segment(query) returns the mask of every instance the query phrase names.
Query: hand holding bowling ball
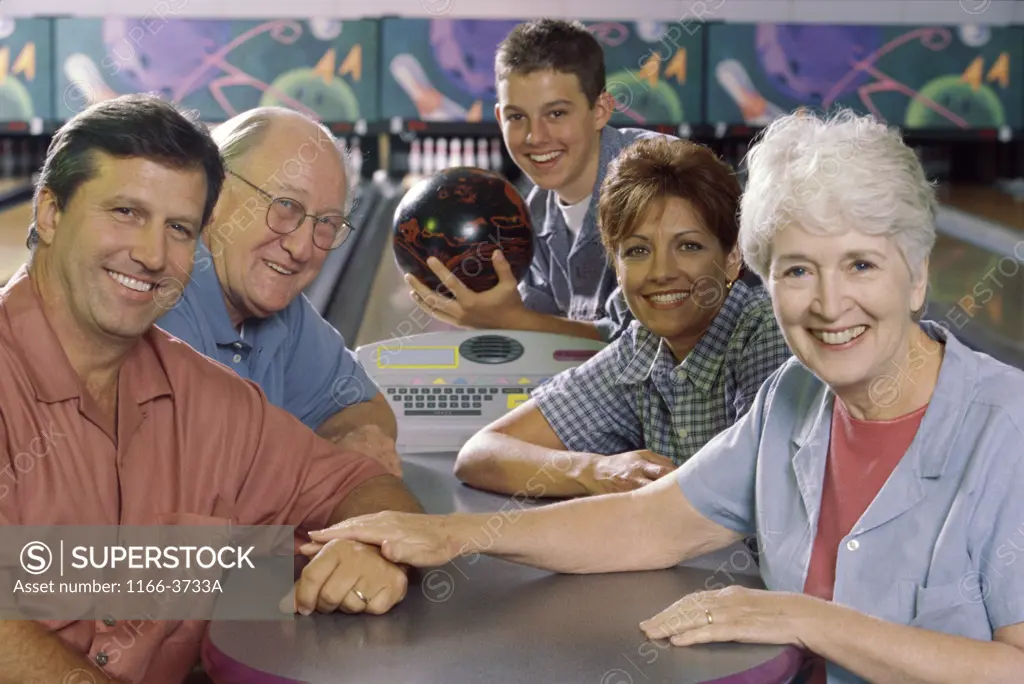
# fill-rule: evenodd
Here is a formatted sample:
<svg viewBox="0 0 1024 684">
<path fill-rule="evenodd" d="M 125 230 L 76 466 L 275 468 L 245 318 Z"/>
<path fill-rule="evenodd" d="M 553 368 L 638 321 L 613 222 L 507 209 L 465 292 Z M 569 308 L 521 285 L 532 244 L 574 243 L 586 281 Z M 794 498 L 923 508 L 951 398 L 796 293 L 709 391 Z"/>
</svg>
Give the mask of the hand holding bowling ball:
<svg viewBox="0 0 1024 684">
<path fill-rule="evenodd" d="M 503 327 L 508 319 L 524 309 L 516 284 L 527 274 L 534 251 L 533 228 L 525 202 L 511 183 L 496 173 L 474 168 L 459 167 L 448 169 L 420 182 L 408 191 L 396 209 L 393 231 L 393 244 L 397 265 L 406 273 L 418 305 L 445 322 L 471 327 Z"/>
</svg>

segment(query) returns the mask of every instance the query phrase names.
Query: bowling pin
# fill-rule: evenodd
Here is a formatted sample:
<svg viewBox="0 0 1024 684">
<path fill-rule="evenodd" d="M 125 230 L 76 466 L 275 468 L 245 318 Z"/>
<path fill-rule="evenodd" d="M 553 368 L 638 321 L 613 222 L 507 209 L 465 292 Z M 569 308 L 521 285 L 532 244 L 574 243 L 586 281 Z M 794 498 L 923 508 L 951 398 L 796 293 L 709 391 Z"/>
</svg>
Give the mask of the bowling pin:
<svg viewBox="0 0 1024 684">
<path fill-rule="evenodd" d="M 61 103 L 65 107 L 83 109 L 89 105 L 115 98 L 118 94 L 107 85 L 94 61 L 87 55 L 80 53 L 74 53 L 65 60 L 64 67 L 65 74 L 69 81 L 75 85 L 79 92 L 81 99 Z"/>
<path fill-rule="evenodd" d="M 504 172 L 503 165 L 504 167 L 500 144 L 500 140 L 492 137 L 490 148 L 490 156 L 491 170 L 500 173 Z"/>
<path fill-rule="evenodd" d="M 460 139 L 456 138 L 451 141 L 449 160 L 448 163 L 448 167 L 456 167 L 461 166 L 462 158 L 461 147 L 461 143 Z"/>
<path fill-rule="evenodd" d="M 421 175 L 423 171 L 422 142 L 419 138 L 412 140 L 411 150 L 409 160 L 409 171 L 413 177 L 417 177 Z"/>
<path fill-rule="evenodd" d="M 435 143 L 434 139 L 429 137 L 425 139 L 423 149 L 423 158 L 422 167 L 424 175 L 430 176 L 434 174 L 436 170 L 435 161 Z"/>
<path fill-rule="evenodd" d="M 476 156 L 476 164 L 479 168 L 486 169 L 490 169 L 490 161 L 488 153 L 487 139 L 483 138 L 477 139 Z"/>
<path fill-rule="evenodd" d="M 353 164 L 353 170 L 357 180 L 362 175 L 363 155 L 360 144 L 359 137 L 353 139 L 353 144 L 351 150 L 351 157 Z"/>
<path fill-rule="evenodd" d="M 784 114 L 783 110 L 778 106 L 764 98 L 754 85 L 743 65 L 739 61 L 730 59 L 721 61 L 716 67 L 715 74 L 719 83 L 726 91 L 741 111 L 746 124 L 757 126 L 765 126 Z"/>
<path fill-rule="evenodd" d="M 473 140 L 467 137 L 463 142 L 463 158 L 462 165 L 468 167 L 476 166 L 473 149 Z"/>
<path fill-rule="evenodd" d="M 391 61 L 389 68 L 392 75 L 414 103 L 421 118 L 425 121 L 465 121 L 467 117 L 467 110 L 445 96 L 434 87 L 416 57 L 410 54 L 399 54 Z"/>
<path fill-rule="evenodd" d="M 443 138 L 439 138 L 437 142 L 437 150 L 435 164 L 436 170 L 439 171 L 446 169 L 448 166 L 448 150 L 447 139 Z"/>
</svg>

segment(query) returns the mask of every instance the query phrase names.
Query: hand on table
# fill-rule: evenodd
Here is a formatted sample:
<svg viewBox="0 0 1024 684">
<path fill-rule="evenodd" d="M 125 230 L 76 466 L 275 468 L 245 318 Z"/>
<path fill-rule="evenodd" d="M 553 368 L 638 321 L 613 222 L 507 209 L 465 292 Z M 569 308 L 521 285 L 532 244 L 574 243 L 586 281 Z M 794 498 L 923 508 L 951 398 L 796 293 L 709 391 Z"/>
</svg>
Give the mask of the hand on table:
<svg viewBox="0 0 1024 684">
<path fill-rule="evenodd" d="M 612 455 L 594 455 L 583 469 L 578 479 L 586 489 L 588 494 L 602 494 L 622 492 L 638 489 L 672 472 L 677 466 L 670 459 L 645 449 Z"/>
<path fill-rule="evenodd" d="M 806 634 L 828 603 L 812 596 L 794 593 L 752 589 L 740 586 L 730 586 L 720 590 L 698 592 L 685 597 L 651 618 L 640 623 L 641 629 L 649 639 L 670 638 L 672 645 L 681 646 L 718 642 L 736 642 L 758 644 L 789 645 L 806 648 L 801 635 Z"/>
<path fill-rule="evenodd" d="M 364 425 L 349 432 L 336 443 L 340 448 L 361 453 L 378 461 L 392 474 L 401 479 L 402 473 L 401 458 L 397 452 L 395 442 L 376 425 Z"/>
<path fill-rule="evenodd" d="M 325 613 L 334 612 L 384 614 L 405 597 L 408 583 L 405 571 L 382 557 L 377 547 L 353 541 L 339 539 L 322 545 L 314 552 L 306 555 L 313 555 L 293 589 L 293 610 L 307 616 L 314 611 Z"/>
<path fill-rule="evenodd" d="M 405 280 L 412 287 L 411 297 L 420 308 L 443 322 L 460 327 L 483 329 L 504 329 L 515 328 L 517 322 L 526 311 L 522 298 L 518 290 L 518 284 L 510 266 L 500 250 L 495 250 L 492 255 L 492 263 L 500 282 L 489 290 L 477 293 L 468 287 L 436 258 L 430 257 L 427 261 L 428 266 L 446 288 L 454 295 L 454 299 L 432 290 L 414 276 L 406 275 Z"/>
<path fill-rule="evenodd" d="M 418 567 L 432 567 L 442 565 L 459 555 L 446 529 L 443 516 L 386 511 L 344 520 L 328 529 L 310 532 L 311 542 L 301 547 L 301 552 L 307 555 L 313 555 L 333 541 L 356 542 L 380 547 L 381 556 L 391 562 Z"/>
</svg>

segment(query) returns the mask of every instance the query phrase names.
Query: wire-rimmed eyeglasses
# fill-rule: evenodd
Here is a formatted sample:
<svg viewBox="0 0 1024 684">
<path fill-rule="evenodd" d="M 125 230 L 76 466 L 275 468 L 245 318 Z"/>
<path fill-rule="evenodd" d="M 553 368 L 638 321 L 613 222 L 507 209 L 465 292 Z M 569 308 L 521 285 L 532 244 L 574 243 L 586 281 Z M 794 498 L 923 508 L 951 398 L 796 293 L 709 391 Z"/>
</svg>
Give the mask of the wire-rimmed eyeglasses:
<svg viewBox="0 0 1024 684">
<path fill-rule="evenodd" d="M 231 175 L 245 183 L 265 197 L 269 202 L 266 217 L 267 226 L 275 233 L 285 235 L 295 232 L 308 217 L 314 219 L 313 242 L 316 247 L 326 251 L 335 249 L 345 242 L 353 231 L 353 227 L 346 217 L 339 214 L 319 216 L 307 213 L 304 206 L 296 200 L 285 197 L 276 197 L 234 172 L 227 170 Z"/>
</svg>

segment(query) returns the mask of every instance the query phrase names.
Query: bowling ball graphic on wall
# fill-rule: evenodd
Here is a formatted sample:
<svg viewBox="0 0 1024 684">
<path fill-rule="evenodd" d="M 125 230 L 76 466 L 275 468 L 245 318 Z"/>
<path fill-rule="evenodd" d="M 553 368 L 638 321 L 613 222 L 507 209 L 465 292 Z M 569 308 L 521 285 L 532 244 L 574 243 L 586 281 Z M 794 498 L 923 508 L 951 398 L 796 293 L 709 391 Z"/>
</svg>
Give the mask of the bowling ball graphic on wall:
<svg viewBox="0 0 1024 684">
<path fill-rule="evenodd" d="M 25 86 L 15 78 L 8 76 L 0 85 L 0 121 L 28 121 L 34 117 L 34 107 L 32 98 Z"/>
<path fill-rule="evenodd" d="M 495 75 L 495 54 L 498 46 L 518 23 L 514 21 L 433 19 L 430 28 L 430 41 L 435 61 L 450 82 L 466 95 L 475 99 L 496 100 Z"/>
<path fill-rule="evenodd" d="M 434 256 L 465 285 L 474 291 L 481 292 L 492 288 L 499 282 L 492 261 L 494 251 L 500 248 L 518 282 L 527 274 L 534 251 L 534 233 L 527 206 L 514 186 L 500 174 L 472 167 L 456 167 L 447 169 L 417 183 L 404 195 L 395 212 L 393 226 L 393 247 L 397 265 L 405 273 L 413 275 L 434 291 L 446 296 L 451 295 L 427 264 L 427 258 Z"/>
<path fill-rule="evenodd" d="M 995 128 L 1005 125 L 1005 114 L 1001 101 L 993 89 L 984 84 L 973 85 L 964 81 L 957 75 L 948 75 L 932 79 L 919 91 L 918 95 L 908 106 L 905 117 L 905 127 L 910 128 L 948 128 L 956 126 L 958 122 L 929 105 L 929 100 L 962 120 L 971 128 Z"/>
<path fill-rule="evenodd" d="M 857 63 L 866 59 L 882 46 L 882 33 L 880 27 L 847 25 L 794 25 L 758 24 L 755 37 L 756 49 L 762 70 L 778 92 L 805 104 L 821 105 L 830 97 L 834 100 L 854 92 L 868 81 L 869 75 L 861 71 L 851 78 L 836 92 L 832 92 L 834 87 L 856 68 Z"/>
<path fill-rule="evenodd" d="M 126 18 L 106 18 L 103 24 L 103 39 L 107 55 L 103 61 L 104 67 L 113 70 L 134 92 L 148 92 L 155 91 L 168 98 L 182 98 L 191 93 L 206 87 L 224 71 L 209 59 L 232 40 L 231 22 L 224 20 L 174 19 L 159 23 L 159 30 L 153 30 L 149 17 L 144 19 Z"/>
<path fill-rule="evenodd" d="M 615 111 L 613 123 L 638 123 L 671 124 L 684 122 L 684 109 L 676 92 L 664 79 L 658 79 L 654 85 L 637 71 L 623 70 L 611 74 L 606 78 L 608 92 L 615 99 Z"/>
<path fill-rule="evenodd" d="M 351 87 L 342 79 L 336 76 L 328 78 L 310 68 L 300 68 L 283 73 L 272 82 L 271 87 L 263 93 L 259 106 L 281 106 L 295 109 L 294 102 L 304 107 L 319 119 L 332 122 L 359 120 L 359 102 Z"/>
</svg>

